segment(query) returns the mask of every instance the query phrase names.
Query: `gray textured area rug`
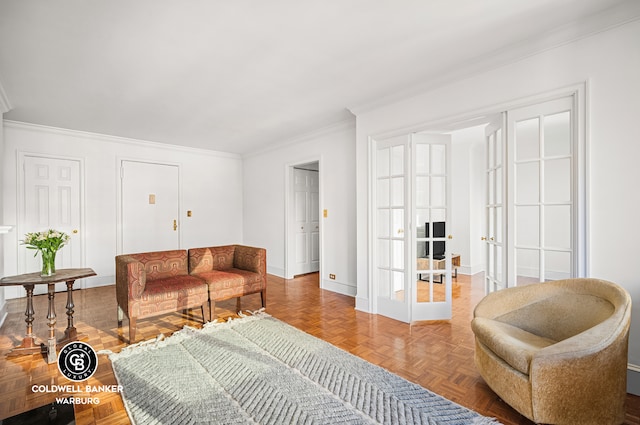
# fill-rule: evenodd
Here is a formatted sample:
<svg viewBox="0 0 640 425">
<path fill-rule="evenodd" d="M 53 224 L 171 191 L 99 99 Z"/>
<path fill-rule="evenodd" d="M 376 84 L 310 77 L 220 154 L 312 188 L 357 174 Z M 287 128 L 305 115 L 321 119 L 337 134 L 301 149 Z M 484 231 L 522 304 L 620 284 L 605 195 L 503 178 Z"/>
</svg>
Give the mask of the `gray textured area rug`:
<svg viewBox="0 0 640 425">
<path fill-rule="evenodd" d="M 256 424 L 448 424 L 498 424 L 495 420 L 480 415 L 385 370 L 292 327 L 264 313 L 222 323 L 212 323 L 199 330 L 187 328 L 166 339 L 130 346 L 110 356 L 118 383 L 123 386 L 123 399 L 130 418 L 134 424 Z"/>
</svg>

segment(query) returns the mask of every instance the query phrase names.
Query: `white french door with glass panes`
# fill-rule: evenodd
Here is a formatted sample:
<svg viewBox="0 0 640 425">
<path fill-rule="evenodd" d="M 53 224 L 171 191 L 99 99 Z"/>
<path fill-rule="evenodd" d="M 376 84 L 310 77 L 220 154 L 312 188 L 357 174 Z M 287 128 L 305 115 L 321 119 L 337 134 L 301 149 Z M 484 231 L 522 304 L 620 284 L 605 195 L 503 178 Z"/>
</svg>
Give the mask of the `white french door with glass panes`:
<svg viewBox="0 0 640 425">
<path fill-rule="evenodd" d="M 507 128 L 509 148 L 509 191 L 510 199 L 508 215 L 510 252 L 508 269 L 510 282 L 519 285 L 575 277 L 579 275 L 577 258 L 578 222 L 576 202 L 577 182 L 576 158 L 577 140 L 575 133 L 574 97 L 567 97 L 510 111 L 507 115 Z"/>
<path fill-rule="evenodd" d="M 450 151 L 451 137 L 447 135 L 417 134 L 412 135 L 412 209 L 414 220 L 411 245 L 413 249 L 411 257 L 412 280 L 410 321 L 439 320 L 450 320 L 452 313 L 452 268 L 450 244 L 451 235 L 450 192 Z"/>
<path fill-rule="evenodd" d="M 505 257 L 508 252 L 506 248 L 505 237 L 506 232 L 505 207 L 505 159 L 506 154 L 504 123 L 506 112 L 496 117 L 485 129 L 486 174 L 485 229 L 485 236 L 481 236 L 485 244 L 485 287 L 486 293 L 494 292 L 507 287 L 505 266 L 507 262 Z"/>
<path fill-rule="evenodd" d="M 374 143 L 375 185 L 375 217 L 374 268 L 375 312 L 405 322 L 445 319 L 451 318 L 451 286 L 451 255 L 448 248 L 449 233 L 445 230 L 449 224 L 449 152 L 450 136 L 416 134 L 397 137 Z"/>
<path fill-rule="evenodd" d="M 408 296 L 410 289 L 408 276 L 411 270 L 407 270 L 408 246 L 406 238 L 409 234 L 406 230 L 408 221 L 408 186 L 409 166 L 408 162 L 409 136 L 407 135 L 375 143 L 375 210 L 374 281 L 376 295 L 374 308 L 378 313 L 407 323 L 410 318 Z"/>
</svg>

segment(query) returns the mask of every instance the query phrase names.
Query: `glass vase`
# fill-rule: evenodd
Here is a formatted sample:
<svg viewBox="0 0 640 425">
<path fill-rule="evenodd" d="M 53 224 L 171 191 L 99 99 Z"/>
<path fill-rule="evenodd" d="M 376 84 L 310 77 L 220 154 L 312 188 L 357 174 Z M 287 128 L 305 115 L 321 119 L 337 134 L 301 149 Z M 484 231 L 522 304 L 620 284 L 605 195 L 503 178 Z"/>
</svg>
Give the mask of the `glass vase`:
<svg viewBox="0 0 640 425">
<path fill-rule="evenodd" d="M 41 276 L 45 277 L 54 275 L 56 271 L 55 266 L 55 262 L 56 252 L 47 250 L 41 250 L 42 264 Z"/>
</svg>

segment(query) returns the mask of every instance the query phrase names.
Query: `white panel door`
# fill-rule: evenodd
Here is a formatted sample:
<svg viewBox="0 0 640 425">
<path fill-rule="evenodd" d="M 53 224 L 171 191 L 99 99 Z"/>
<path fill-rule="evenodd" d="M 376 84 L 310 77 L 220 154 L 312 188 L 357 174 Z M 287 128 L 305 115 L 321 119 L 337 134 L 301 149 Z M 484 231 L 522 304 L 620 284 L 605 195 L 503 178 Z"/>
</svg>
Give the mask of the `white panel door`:
<svg viewBox="0 0 640 425">
<path fill-rule="evenodd" d="M 80 239 L 81 221 L 80 161 L 74 160 L 62 159 L 25 155 L 23 164 L 24 178 L 24 207 L 23 218 L 21 227 L 25 233 L 53 229 L 67 233 L 70 237 L 69 243 L 59 250 L 56 256 L 56 269 L 82 267 L 82 244 Z M 41 270 L 41 255 L 34 256 L 35 251 L 20 245 L 19 250 L 19 267 L 20 273 L 36 272 Z M 38 285 L 34 293 L 46 293 L 46 286 Z M 66 290 L 66 284 L 56 284 L 56 291 Z"/>
<path fill-rule="evenodd" d="M 413 189 L 411 193 L 412 217 L 414 217 L 411 245 L 414 249 L 410 266 L 412 280 L 410 321 L 447 320 L 452 317 L 452 265 L 450 245 L 451 233 L 450 190 L 450 151 L 451 137 L 447 135 L 413 134 L 412 139 L 411 160 L 412 168 L 411 181 Z"/>
<path fill-rule="evenodd" d="M 294 193 L 293 198 L 294 208 L 295 260 L 294 275 L 297 275 L 319 271 L 319 182 L 318 178 L 319 174 L 317 171 L 294 168 Z"/>
<path fill-rule="evenodd" d="M 121 162 L 121 234 L 122 248 L 121 253 L 133 253 L 179 249 L 179 167 L 174 165 L 125 160 Z"/>
</svg>

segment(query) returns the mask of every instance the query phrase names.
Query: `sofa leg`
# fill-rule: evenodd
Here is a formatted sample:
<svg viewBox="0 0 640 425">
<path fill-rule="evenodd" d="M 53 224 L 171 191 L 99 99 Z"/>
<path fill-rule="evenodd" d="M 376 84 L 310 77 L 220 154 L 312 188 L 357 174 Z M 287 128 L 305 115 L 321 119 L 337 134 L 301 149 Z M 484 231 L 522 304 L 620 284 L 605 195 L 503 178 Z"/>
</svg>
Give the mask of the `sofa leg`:
<svg viewBox="0 0 640 425">
<path fill-rule="evenodd" d="M 237 297 L 236 302 L 236 312 L 240 312 L 241 310 L 241 297 Z"/>
<path fill-rule="evenodd" d="M 266 288 L 264 288 L 261 292 L 261 298 L 262 308 L 266 308 Z"/>
<path fill-rule="evenodd" d="M 210 300 L 209 303 L 209 321 L 213 321 L 213 317 L 215 316 L 215 302 L 214 300 Z"/>
<path fill-rule="evenodd" d="M 117 320 L 118 328 L 121 328 L 122 326 L 124 316 L 124 312 L 122 308 L 118 305 L 117 308 Z"/>
<path fill-rule="evenodd" d="M 136 318 L 131 318 L 130 316 L 129 321 L 129 344 L 133 344 L 135 342 L 136 324 Z"/>
<path fill-rule="evenodd" d="M 208 302 L 205 302 L 201 307 L 202 316 L 203 324 L 204 324 L 211 320 L 209 319 L 208 319 L 210 315 L 208 309 L 209 309 L 208 304 Z"/>
</svg>

